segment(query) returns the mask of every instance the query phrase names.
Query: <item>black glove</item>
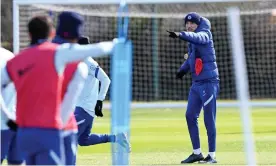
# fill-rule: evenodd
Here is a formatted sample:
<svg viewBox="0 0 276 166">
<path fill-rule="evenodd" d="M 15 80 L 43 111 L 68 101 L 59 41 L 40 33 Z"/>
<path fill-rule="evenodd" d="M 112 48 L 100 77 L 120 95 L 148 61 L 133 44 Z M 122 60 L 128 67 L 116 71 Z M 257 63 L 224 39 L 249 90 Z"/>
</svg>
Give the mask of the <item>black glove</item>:
<svg viewBox="0 0 276 166">
<path fill-rule="evenodd" d="M 181 79 L 182 81 L 182 79 L 185 74 L 186 73 L 182 71 L 178 71 L 176 74 L 176 79 Z"/>
<path fill-rule="evenodd" d="M 90 42 L 89 37 L 84 36 L 80 38 L 79 37 L 78 44 L 84 45 L 89 44 L 90 44 Z"/>
<path fill-rule="evenodd" d="M 102 109 L 102 105 L 103 105 L 101 100 L 97 100 L 97 102 L 95 108 L 95 115 L 98 117 L 103 117 Z"/>
<path fill-rule="evenodd" d="M 169 32 L 169 37 L 174 38 L 178 38 L 178 36 L 176 32 L 168 31 L 167 29 L 168 34 Z"/>
<path fill-rule="evenodd" d="M 7 124 L 7 126 L 11 129 L 9 130 L 16 131 L 17 131 L 18 125 L 14 122 L 16 121 L 14 121 L 10 119 L 9 119 L 6 124 Z"/>
</svg>

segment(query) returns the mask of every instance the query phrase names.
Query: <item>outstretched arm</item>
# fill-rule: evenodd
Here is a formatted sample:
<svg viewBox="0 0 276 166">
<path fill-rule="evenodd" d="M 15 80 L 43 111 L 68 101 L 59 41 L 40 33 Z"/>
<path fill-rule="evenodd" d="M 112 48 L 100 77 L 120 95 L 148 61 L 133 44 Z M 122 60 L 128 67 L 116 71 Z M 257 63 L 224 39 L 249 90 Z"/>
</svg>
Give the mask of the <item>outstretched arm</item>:
<svg viewBox="0 0 276 166">
<path fill-rule="evenodd" d="M 184 40 L 190 42 L 194 44 L 206 44 L 210 42 L 210 38 L 207 32 L 203 31 L 195 33 L 196 32 L 188 32 L 182 31 L 184 32 L 180 32 L 178 36 L 181 40 Z"/>
<path fill-rule="evenodd" d="M 166 31 L 169 33 L 169 37 L 174 38 L 181 38 L 179 39 L 184 40 L 194 44 L 206 44 L 210 42 L 210 35 L 209 37 L 208 32 L 202 31 L 195 33 L 197 32 L 184 32 L 186 31 L 180 32 L 167 31 L 169 30 Z"/>
<path fill-rule="evenodd" d="M 115 44 L 113 43 L 116 43 L 111 41 L 109 42 L 101 42 L 96 44 L 82 45 L 76 44 L 72 44 L 68 43 L 60 45 L 57 50 L 55 57 L 55 66 L 58 73 L 60 74 L 63 72 L 65 65 L 69 63 L 83 60 L 88 57 L 102 57 L 107 55 L 111 53 Z"/>
</svg>

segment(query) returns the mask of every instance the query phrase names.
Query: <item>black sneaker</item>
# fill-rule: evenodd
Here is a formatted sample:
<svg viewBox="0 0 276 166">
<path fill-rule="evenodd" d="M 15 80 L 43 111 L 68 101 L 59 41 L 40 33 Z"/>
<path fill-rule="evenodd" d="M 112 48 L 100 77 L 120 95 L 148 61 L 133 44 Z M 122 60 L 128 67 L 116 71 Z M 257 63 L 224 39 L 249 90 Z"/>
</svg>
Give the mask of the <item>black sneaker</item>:
<svg viewBox="0 0 276 166">
<path fill-rule="evenodd" d="M 214 159 L 208 154 L 208 156 L 201 161 L 198 162 L 201 163 L 206 163 L 213 164 L 218 162 Z"/>
<path fill-rule="evenodd" d="M 181 160 L 181 164 L 192 163 L 200 161 L 204 159 L 203 155 L 201 154 L 203 153 L 197 154 L 192 153 L 188 158 L 182 161 Z"/>
</svg>

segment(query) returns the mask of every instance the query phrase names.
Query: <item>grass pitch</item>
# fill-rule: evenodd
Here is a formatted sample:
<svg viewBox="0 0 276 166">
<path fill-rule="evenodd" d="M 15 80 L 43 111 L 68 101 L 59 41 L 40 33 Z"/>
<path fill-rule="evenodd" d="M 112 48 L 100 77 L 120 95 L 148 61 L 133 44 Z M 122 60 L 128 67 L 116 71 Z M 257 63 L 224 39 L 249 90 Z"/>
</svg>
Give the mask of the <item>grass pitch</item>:
<svg viewBox="0 0 276 166">
<path fill-rule="evenodd" d="M 130 139 L 132 146 L 132 151 L 130 154 L 130 165 L 179 165 L 182 160 L 192 153 L 191 141 L 189 136 L 185 118 L 185 108 L 182 109 L 136 109 L 132 110 L 131 119 L 131 132 Z M 235 108 L 218 108 L 217 117 L 217 155 L 218 165 L 242 165 L 246 164 L 244 149 L 243 130 L 239 110 Z M 258 165 L 276 165 L 276 108 L 258 108 L 252 110 L 253 120 L 253 127 L 256 149 L 256 154 Z M 84 147 L 79 147 L 77 165 L 111 165 L 111 144 L 107 143 L 106 144 Z M 93 127 L 93 133 L 110 133 L 110 120 L 109 111 L 104 111 L 105 116 L 102 118 L 96 118 Z M 204 155 L 206 155 L 208 151 L 207 137 L 203 119 L 203 114 L 199 117 L 201 145 Z"/>
</svg>

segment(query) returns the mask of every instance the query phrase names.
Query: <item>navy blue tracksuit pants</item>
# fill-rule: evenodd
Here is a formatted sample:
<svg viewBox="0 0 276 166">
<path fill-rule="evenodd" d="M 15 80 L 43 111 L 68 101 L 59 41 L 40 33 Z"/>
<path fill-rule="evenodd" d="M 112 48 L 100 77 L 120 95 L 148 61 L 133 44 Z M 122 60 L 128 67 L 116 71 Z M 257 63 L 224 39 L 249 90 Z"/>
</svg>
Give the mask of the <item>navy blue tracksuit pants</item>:
<svg viewBox="0 0 276 166">
<path fill-rule="evenodd" d="M 188 127 L 191 140 L 192 141 L 193 149 L 197 149 L 200 148 L 199 130 L 198 125 L 198 118 L 200 114 L 202 108 L 203 106 L 204 114 L 204 121 L 207 132 L 208 138 L 209 152 L 215 152 L 216 150 L 216 99 L 219 92 L 219 82 L 217 81 L 210 81 L 208 82 L 194 82 L 191 87 L 190 90 L 188 100 L 188 104 L 186 114 L 186 119 Z"/>
</svg>

